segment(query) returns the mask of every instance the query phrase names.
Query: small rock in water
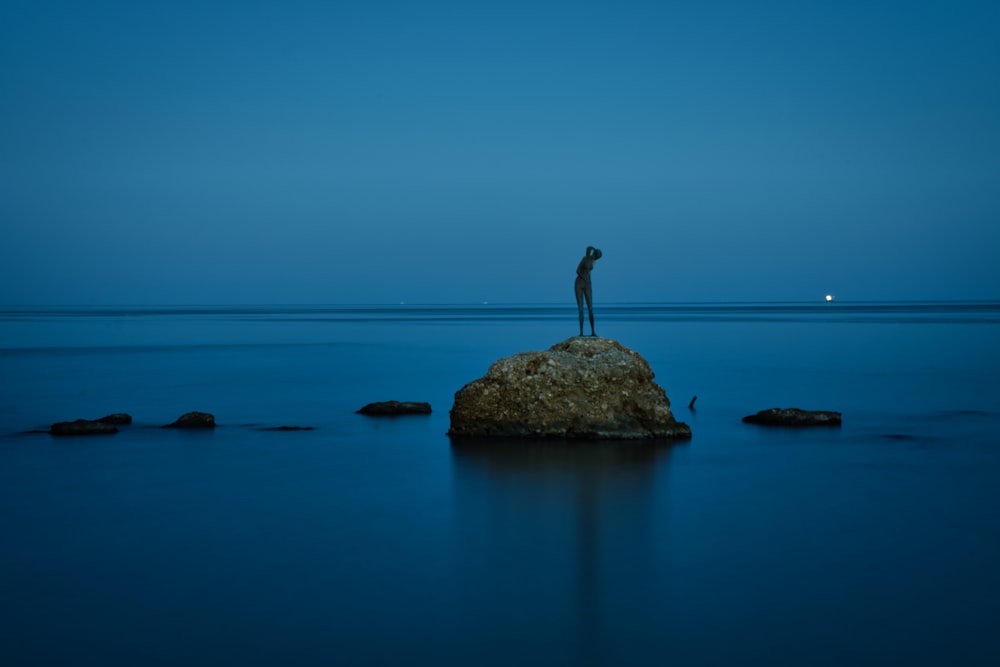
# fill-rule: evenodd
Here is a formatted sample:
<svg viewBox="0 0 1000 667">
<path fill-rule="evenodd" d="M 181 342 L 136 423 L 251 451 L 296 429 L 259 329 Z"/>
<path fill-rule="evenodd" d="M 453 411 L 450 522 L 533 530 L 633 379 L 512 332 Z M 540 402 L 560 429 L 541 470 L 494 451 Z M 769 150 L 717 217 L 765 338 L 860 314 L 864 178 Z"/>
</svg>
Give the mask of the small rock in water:
<svg viewBox="0 0 1000 667">
<path fill-rule="evenodd" d="M 123 413 L 115 413 L 100 418 L 96 421 L 105 424 L 127 425 L 132 423 L 132 418 L 129 414 Z"/>
<path fill-rule="evenodd" d="M 132 417 L 124 413 L 114 413 L 95 420 L 79 419 L 72 421 L 53 423 L 48 431 L 53 435 L 97 435 L 118 433 L 118 429 L 114 426 L 132 424 Z"/>
<path fill-rule="evenodd" d="M 181 416 L 173 423 L 163 426 L 164 428 L 201 429 L 216 428 L 215 419 L 213 414 L 194 411 L 185 414 Z"/>
<path fill-rule="evenodd" d="M 53 423 L 50 428 L 50 433 L 55 436 L 101 435 L 118 433 L 117 427 L 112 424 L 94 420 L 77 419 L 76 421 Z"/>
<path fill-rule="evenodd" d="M 372 416 L 393 416 L 417 414 L 429 414 L 432 412 L 430 403 L 424 402 L 416 402 L 391 400 L 389 401 L 370 403 L 358 410 L 357 413 Z"/>
<path fill-rule="evenodd" d="M 809 411 L 796 408 L 773 408 L 760 411 L 756 414 L 743 417 L 742 422 L 773 426 L 840 426 L 842 421 L 840 412 L 830 411 Z"/>
</svg>

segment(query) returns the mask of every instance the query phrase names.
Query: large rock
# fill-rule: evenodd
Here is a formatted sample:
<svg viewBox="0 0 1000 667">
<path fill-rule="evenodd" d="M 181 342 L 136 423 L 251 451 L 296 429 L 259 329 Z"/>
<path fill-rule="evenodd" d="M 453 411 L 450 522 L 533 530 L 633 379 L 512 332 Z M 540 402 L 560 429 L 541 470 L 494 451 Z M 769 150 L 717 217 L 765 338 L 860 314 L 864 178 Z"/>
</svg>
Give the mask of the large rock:
<svg viewBox="0 0 1000 667">
<path fill-rule="evenodd" d="M 484 436 L 606 439 L 690 439 L 691 433 L 689 426 L 674 420 L 666 392 L 653 381 L 654 375 L 647 361 L 637 353 L 610 339 L 594 337 L 574 337 L 555 345 L 547 351 L 521 353 L 495 361 L 485 376 L 466 385 L 455 394 L 449 436 Z"/>
</svg>

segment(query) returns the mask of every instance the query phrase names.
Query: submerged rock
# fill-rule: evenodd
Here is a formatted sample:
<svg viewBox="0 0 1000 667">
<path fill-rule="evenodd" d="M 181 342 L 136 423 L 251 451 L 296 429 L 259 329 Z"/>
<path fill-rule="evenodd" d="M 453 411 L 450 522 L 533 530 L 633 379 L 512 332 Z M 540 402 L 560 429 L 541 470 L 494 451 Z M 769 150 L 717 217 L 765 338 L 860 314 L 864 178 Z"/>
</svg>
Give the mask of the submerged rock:
<svg viewBox="0 0 1000 667">
<path fill-rule="evenodd" d="M 430 403 L 424 402 L 404 402 L 392 400 L 391 401 L 377 402 L 367 404 L 357 411 L 357 413 L 372 416 L 394 416 L 416 414 L 429 414 L 432 412 Z"/>
<path fill-rule="evenodd" d="M 674 419 L 666 392 L 653 381 L 654 375 L 647 361 L 636 352 L 611 339 L 594 337 L 574 337 L 553 346 L 548 351 L 519 353 L 496 361 L 482 378 L 469 383 L 455 393 L 449 436 L 464 436 L 570 438 L 624 440 L 651 439 L 689 439 L 692 433 L 687 425 Z"/>
<path fill-rule="evenodd" d="M 842 421 L 840 412 L 830 411 L 809 411 L 796 408 L 771 408 L 743 417 L 742 422 L 773 426 L 840 426 Z"/>
<path fill-rule="evenodd" d="M 214 415 L 207 413 L 193 411 L 180 416 L 176 421 L 162 427 L 166 428 L 198 429 L 215 428 L 216 425 Z"/>
<path fill-rule="evenodd" d="M 79 419 L 69 422 L 61 422 L 52 424 L 49 431 L 52 435 L 57 436 L 98 435 L 114 434 L 118 432 L 118 428 L 114 425 L 94 420 Z"/>
</svg>

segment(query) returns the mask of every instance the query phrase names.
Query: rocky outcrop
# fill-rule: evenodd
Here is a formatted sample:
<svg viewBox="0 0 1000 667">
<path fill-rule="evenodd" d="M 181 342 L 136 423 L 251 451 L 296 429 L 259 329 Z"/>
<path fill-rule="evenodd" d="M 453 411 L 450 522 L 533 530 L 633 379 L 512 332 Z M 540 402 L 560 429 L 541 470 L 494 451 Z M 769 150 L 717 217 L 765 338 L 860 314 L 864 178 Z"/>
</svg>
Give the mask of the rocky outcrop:
<svg viewBox="0 0 1000 667">
<path fill-rule="evenodd" d="M 547 351 L 521 353 L 495 361 L 485 376 L 466 385 L 457 392 L 451 413 L 450 436 L 530 437 L 631 440 L 644 439 L 689 439 L 692 434 L 688 425 L 675 421 L 666 392 L 654 381 L 654 374 L 644 357 L 611 339 L 594 337 L 574 337 L 553 346 Z"/>
<path fill-rule="evenodd" d="M 367 404 L 357 411 L 358 414 L 362 414 L 370 416 L 395 416 L 417 414 L 429 414 L 432 412 L 430 403 L 424 402 L 415 402 L 390 400 L 392 401 L 376 402 Z"/>
<path fill-rule="evenodd" d="M 206 429 L 215 428 L 216 425 L 214 415 L 207 413 L 194 411 L 182 415 L 173 423 L 163 426 L 163 428 L 202 429 Z"/>
<path fill-rule="evenodd" d="M 840 426 L 842 421 L 840 412 L 830 411 L 809 411 L 796 408 L 770 408 L 742 418 L 742 422 L 748 423 L 772 426 Z"/>
</svg>

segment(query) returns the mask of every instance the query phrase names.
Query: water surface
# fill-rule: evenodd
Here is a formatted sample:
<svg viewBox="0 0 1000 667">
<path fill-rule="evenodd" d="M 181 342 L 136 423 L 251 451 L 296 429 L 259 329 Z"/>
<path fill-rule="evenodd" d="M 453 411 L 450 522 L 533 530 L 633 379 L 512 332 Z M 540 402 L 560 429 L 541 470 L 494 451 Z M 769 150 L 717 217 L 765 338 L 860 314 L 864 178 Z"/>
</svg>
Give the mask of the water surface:
<svg viewBox="0 0 1000 667">
<path fill-rule="evenodd" d="M 694 438 L 680 445 L 451 442 L 445 434 L 453 393 L 503 355 L 547 347 L 575 333 L 575 309 L 549 306 L 8 308 L 0 319 L 0 663 L 15 665 L 255 664 L 704 665 L 990 665 L 1000 663 L 1000 352 L 1000 305 L 991 303 L 833 304 L 625 304 L 598 309 L 598 330 L 646 356 Z M 741 416 L 778 405 L 843 411 L 843 428 L 787 431 L 742 425 Z M 66 440 L 26 432 L 59 421 L 122 411 L 136 421 L 116 436 Z M 354 413 L 364 402 L 390 399 L 431 401 L 433 415 L 374 420 Z M 221 427 L 207 434 L 158 429 L 190 409 L 214 412 Z M 312 431 L 264 431 L 280 425 L 311 426 Z"/>
</svg>

